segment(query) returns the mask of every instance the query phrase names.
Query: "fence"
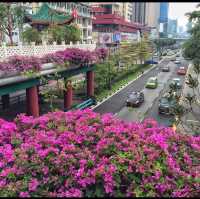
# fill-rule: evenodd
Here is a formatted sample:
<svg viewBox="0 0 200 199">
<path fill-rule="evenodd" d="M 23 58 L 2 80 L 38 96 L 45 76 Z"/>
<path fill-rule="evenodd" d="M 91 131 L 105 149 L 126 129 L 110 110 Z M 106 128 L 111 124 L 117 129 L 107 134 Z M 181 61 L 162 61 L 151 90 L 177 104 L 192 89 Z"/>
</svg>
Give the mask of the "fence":
<svg viewBox="0 0 200 199">
<path fill-rule="evenodd" d="M 54 45 L 47 45 L 44 41 L 42 45 L 35 45 L 34 41 L 33 43 L 32 41 L 31 45 L 23 45 L 19 44 L 18 46 L 6 46 L 4 43 L 1 47 L 0 45 L 0 61 L 2 61 L 8 57 L 10 56 L 17 55 L 32 56 L 36 56 L 41 57 L 46 54 L 55 52 L 60 50 L 64 50 L 66 48 L 78 48 L 88 50 L 93 50 L 96 48 L 96 44 L 80 44 L 78 41 L 77 44 L 73 44 L 71 41 L 70 44 L 65 44 L 63 41 L 61 45 L 57 45 L 55 41 L 53 44 Z"/>
</svg>

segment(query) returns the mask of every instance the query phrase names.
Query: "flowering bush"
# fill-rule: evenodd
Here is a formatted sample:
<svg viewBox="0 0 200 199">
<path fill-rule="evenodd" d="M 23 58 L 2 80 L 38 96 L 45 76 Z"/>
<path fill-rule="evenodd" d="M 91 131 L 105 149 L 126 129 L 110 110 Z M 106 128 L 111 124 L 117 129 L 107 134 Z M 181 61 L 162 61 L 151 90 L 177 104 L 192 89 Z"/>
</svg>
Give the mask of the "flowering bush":
<svg viewBox="0 0 200 199">
<path fill-rule="evenodd" d="M 88 109 L 82 111 L 78 110 L 73 112 L 59 112 L 49 113 L 38 118 L 29 117 L 22 114 L 17 117 L 14 122 L 7 122 L 0 119 L 0 196 L 31 197 L 37 196 L 62 197 L 100 197 L 113 196 L 117 197 L 124 196 L 169 196 L 173 197 L 188 196 L 199 196 L 200 192 L 200 137 L 179 134 L 168 128 L 159 127 L 155 121 L 147 120 L 142 124 L 136 123 L 126 123 L 115 118 L 110 114 L 100 115 Z"/>
<path fill-rule="evenodd" d="M 62 53 L 58 52 L 54 53 L 51 53 L 47 54 L 41 58 L 41 62 L 44 63 L 56 63 L 62 65 L 68 60 L 65 60 L 65 59 Z"/>
<path fill-rule="evenodd" d="M 0 70 L 5 71 L 10 71 L 23 72 L 30 71 L 36 72 L 40 70 L 41 68 L 41 62 L 39 58 L 32 56 L 22 56 L 17 55 L 9 57 L 8 61 L 0 63 Z"/>
<path fill-rule="evenodd" d="M 59 65 L 65 65 L 69 63 L 79 66 L 83 66 L 97 62 L 100 59 L 107 57 L 106 50 L 100 49 L 96 51 L 82 50 L 83 49 L 73 48 L 67 48 L 65 50 L 47 54 L 41 58 L 36 57 L 32 56 L 17 56 L 19 55 L 9 57 L 7 62 L 0 62 L 0 70 L 3 71 L 10 72 L 8 71 L 24 72 L 31 71 L 35 72 L 41 70 L 41 64 L 50 63 L 55 63 Z"/>
<path fill-rule="evenodd" d="M 92 63 L 96 61 L 96 56 L 95 52 L 92 52 L 88 50 L 84 50 L 76 48 L 68 48 L 62 51 L 58 51 L 55 53 L 48 54 L 41 58 L 42 62 L 44 63 L 48 63 L 52 62 L 54 63 L 61 64 L 61 65 L 67 62 L 70 62 L 71 64 L 75 64 L 78 66 L 82 65 L 81 66 Z"/>
<path fill-rule="evenodd" d="M 95 52 L 99 60 L 105 60 L 105 59 L 108 55 L 108 49 L 104 48 L 99 48 L 95 50 Z"/>
<path fill-rule="evenodd" d="M 64 56 L 69 62 L 73 64 L 84 65 L 92 63 L 96 60 L 96 55 L 95 53 L 88 50 L 84 50 L 76 48 L 68 48 L 63 51 Z"/>
</svg>

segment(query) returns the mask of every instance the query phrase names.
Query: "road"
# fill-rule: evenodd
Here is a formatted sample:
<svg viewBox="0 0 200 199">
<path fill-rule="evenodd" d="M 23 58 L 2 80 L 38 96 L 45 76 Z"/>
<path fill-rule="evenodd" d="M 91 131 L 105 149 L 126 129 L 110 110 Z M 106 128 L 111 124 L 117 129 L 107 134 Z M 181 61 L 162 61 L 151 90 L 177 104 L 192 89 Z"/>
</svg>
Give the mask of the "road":
<svg viewBox="0 0 200 199">
<path fill-rule="evenodd" d="M 120 112 L 116 114 L 116 116 L 126 121 L 141 121 L 145 116 L 148 111 L 154 104 L 156 99 L 159 98 L 160 94 L 164 88 L 165 88 L 167 83 L 171 77 L 174 72 L 175 74 L 175 71 L 176 67 L 174 63 L 170 62 L 170 72 L 162 72 L 160 68 L 159 69 L 159 73 L 157 74 L 158 82 L 158 87 L 155 89 L 151 89 L 145 88 L 143 87 L 142 91 L 143 91 L 145 98 L 145 102 L 139 107 L 131 108 L 133 107 L 128 107 L 124 106 L 120 111 Z"/>
<path fill-rule="evenodd" d="M 172 116 L 167 116 L 158 114 L 158 106 L 159 100 L 162 96 L 168 89 L 170 83 L 173 78 L 178 77 L 181 79 L 181 84 L 184 85 L 185 76 L 180 76 L 176 74 L 179 67 L 184 65 L 187 69 L 188 63 L 181 56 L 181 64 L 177 66 L 177 65 L 170 61 L 166 58 L 155 68 L 132 83 L 103 103 L 94 110 L 95 111 L 101 113 L 111 112 L 115 114 L 116 117 L 121 119 L 125 121 L 141 121 L 147 118 L 152 118 L 158 121 L 159 124 L 166 126 L 170 126 L 173 118 Z M 137 91 L 138 90 L 142 90 L 145 96 L 145 102 L 138 108 L 126 107 L 125 101 L 126 101 L 128 95 L 133 91 Z M 158 80 L 158 87 L 155 89 L 148 89 L 144 88 L 147 79 L 152 76 L 157 76 Z M 162 72 L 161 67 L 169 63 L 170 67 L 170 72 Z"/>
<path fill-rule="evenodd" d="M 103 103 L 98 106 L 94 109 L 94 111 L 102 114 L 109 112 L 114 114 L 119 112 L 119 111 L 126 106 L 125 102 L 129 93 L 133 92 L 134 91 L 141 90 L 144 88 L 145 84 L 149 77 L 153 76 L 157 76 L 160 71 L 160 67 L 169 63 L 169 58 L 165 58 L 161 63 L 156 66 L 158 67 L 156 67 L 133 82 L 116 94 L 114 95 Z"/>
<path fill-rule="evenodd" d="M 158 106 L 159 100 L 164 93 L 168 91 L 170 81 L 169 80 L 166 84 L 166 85 L 162 91 L 161 92 L 159 96 L 154 102 L 151 108 L 149 109 L 144 118 L 152 118 L 156 120 L 160 125 L 169 126 L 170 126 L 173 119 L 173 117 L 172 116 L 162 115 L 158 113 Z M 185 77 L 186 76 L 181 76 L 176 74 L 176 72 L 171 74 L 170 80 L 177 77 L 181 79 L 181 84 L 184 85 Z M 181 66 L 188 67 L 188 62 L 182 58 L 181 59 Z M 178 66 L 174 66 L 176 67 L 176 68 L 175 72 L 178 68 Z"/>
</svg>

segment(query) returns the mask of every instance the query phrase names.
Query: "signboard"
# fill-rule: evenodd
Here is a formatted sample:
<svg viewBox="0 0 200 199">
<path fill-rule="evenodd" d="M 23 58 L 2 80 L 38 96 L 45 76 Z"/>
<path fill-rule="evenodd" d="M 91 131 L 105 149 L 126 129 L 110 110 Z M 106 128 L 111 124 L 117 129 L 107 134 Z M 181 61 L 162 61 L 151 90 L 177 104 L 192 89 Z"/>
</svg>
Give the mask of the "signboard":
<svg viewBox="0 0 200 199">
<path fill-rule="evenodd" d="M 138 39 L 138 34 L 136 33 L 121 33 L 121 41 L 137 41 Z"/>
<path fill-rule="evenodd" d="M 92 38 L 94 42 L 95 40 L 95 43 L 99 43 L 99 36 L 98 32 L 92 32 Z"/>
<path fill-rule="evenodd" d="M 120 42 L 121 40 L 121 33 L 114 33 L 113 36 L 113 42 Z"/>
<path fill-rule="evenodd" d="M 99 33 L 99 42 L 102 44 L 107 44 L 112 43 L 112 39 L 113 35 L 112 33 Z"/>
</svg>

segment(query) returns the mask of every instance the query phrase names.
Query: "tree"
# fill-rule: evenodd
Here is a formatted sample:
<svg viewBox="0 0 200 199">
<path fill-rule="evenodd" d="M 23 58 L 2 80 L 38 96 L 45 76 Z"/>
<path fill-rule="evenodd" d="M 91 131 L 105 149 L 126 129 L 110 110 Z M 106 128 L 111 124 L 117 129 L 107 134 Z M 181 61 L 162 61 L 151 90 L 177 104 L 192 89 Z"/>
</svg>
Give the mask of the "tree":
<svg viewBox="0 0 200 199">
<path fill-rule="evenodd" d="M 175 39 L 167 38 L 163 38 L 161 39 L 155 39 L 154 42 L 156 49 L 159 54 L 160 55 L 162 56 L 166 48 L 173 46 L 176 42 L 176 41 Z"/>
<path fill-rule="evenodd" d="M 95 92 L 97 93 L 103 89 L 106 88 L 111 89 L 111 85 L 112 81 L 116 75 L 116 63 L 114 59 L 113 58 L 114 55 L 110 55 L 104 62 L 104 63 L 97 64 L 95 72 L 95 79 L 96 87 Z"/>
<path fill-rule="evenodd" d="M 191 131 L 189 132 L 200 134 L 200 124 L 199 126 L 200 118 L 200 100 L 199 102 L 200 96 L 200 89 L 199 85 L 200 77 L 200 54 L 199 56 L 200 48 L 200 11 L 194 11 L 191 13 L 187 13 L 188 18 L 189 16 L 189 21 L 193 23 L 194 27 L 190 30 L 191 36 L 184 44 L 183 47 L 183 56 L 192 60 L 192 65 L 193 65 L 187 76 L 186 80 L 186 84 L 189 88 L 188 90 L 183 97 L 182 103 L 179 103 L 179 105 L 174 111 L 175 116 L 177 125 L 182 125 L 185 129 L 187 131 Z M 197 121 L 190 124 L 188 123 L 188 119 L 187 118 L 189 118 L 189 120 L 192 120 Z"/>
<path fill-rule="evenodd" d="M 138 49 L 138 56 L 140 60 L 140 64 L 144 63 L 142 62 L 144 61 L 150 57 L 150 53 L 152 50 L 150 47 L 150 42 L 146 39 L 148 38 L 143 37 L 145 38 L 142 38 L 140 42 L 139 42 L 137 47 Z"/>
<path fill-rule="evenodd" d="M 65 32 L 63 31 L 65 31 L 63 26 L 52 26 L 50 27 L 49 27 L 47 31 L 50 38 L 49 41 L 50 43 L 54 41 L 55 41 L 59 44 L 61 44 L 62 41 L 64 41 L 64 36 Z"/>
<path fill-rule="evenodd" d="M 81 39 L 81 34 L 80 30 L 77 26 L 73 25 L 68 25 L 70 26 L 64 26 L 64 41 L 67 43 L 71 42 L 70 41 L 74 42 L 82 40 Z"/>
<path fill-rule="evenodd" d="M 32 27 L 27 27 L 29 28 L 26 28 L 24 32 L 22 34 L 22 38 L 27 42 L 30 44 L 32 42 L 36 42 L 36 44 L 41 43 L 42 41 L 42 36 L 41 32 L 40 32 L 36 29 Z"/>
<path fill-rule="evenodd" d="M 42 32 L 48 34 L 48 40 L 51 44 L 52 41 L 56 41 L 57 43 L 61 43 L 63 41 L 67 42 L 65 43 L 80 41 L 81 38 L 80 29 L 74 25 L 68 25 L 62 26 L 53 24 L 46 30 Z"/>
<path fill-rule="evenodd" d="M 0 31 L 1 31 L 9 37 L 11 45 L 13 45 L 13 40 L 12 35 L 13 29 L 14 31 L 17 27 L 22 28 L 24 20 L 24 15 L 25 11 L 22 7 L 18 6 L 14 6 L 13 4 L 9 3 L 0 3 Z"/>
<path fill-rule="evenodd" d="M 134 65 L 135 61 L 137 61 L 138 57 L 138 53 L 137 44 L 135 43 L 122 43 L 120 47 L 119 54 L 118 52 L 117 56 L 120 60 L 121 61 L 125 64 L 127 65 L 127 69 L 129 69 L 129 64 L 130 66 Z"/>
</svg>

